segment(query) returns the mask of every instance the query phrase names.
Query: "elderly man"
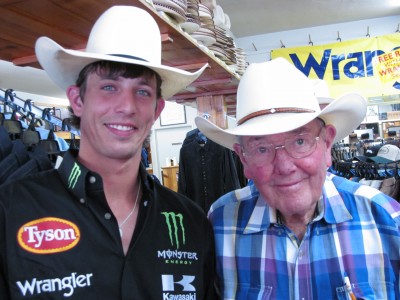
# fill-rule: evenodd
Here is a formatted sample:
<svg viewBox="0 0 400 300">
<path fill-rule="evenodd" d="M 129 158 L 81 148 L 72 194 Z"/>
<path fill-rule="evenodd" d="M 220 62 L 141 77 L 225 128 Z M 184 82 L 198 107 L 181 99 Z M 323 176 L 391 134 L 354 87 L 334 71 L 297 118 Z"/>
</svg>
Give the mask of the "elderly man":
<svg viewBox="0 0 400 300">
<path fill-rule="evenodd" d="M 349 93 L 333 101 L 321 111 L 310 80 L 282 57 L 268 62 L 250 65 L 240 81 L 237 97 L 237 127 L 223 130 L 203 118 L 196 118 L 196 125 L 207 137 L 224 146 L 234 150 L 239 155 L 244 166 L 245 174 L 253 183 L 242 189 L 224 195 L 211 206 L 209 216 L 215 231 L 219 285 L 223 299 L 356 299 L 399 299 L 400 239 L 399 235 L 400 215 L 400 205 L 394 200 L 376 190 L 328 173 L 327 169 L 331 164 L 331 148 L 334 142 L 343 138 L 354 130 L 364 118 L 366 110 L 366 102 L 359 94 Z"/>
</svg>

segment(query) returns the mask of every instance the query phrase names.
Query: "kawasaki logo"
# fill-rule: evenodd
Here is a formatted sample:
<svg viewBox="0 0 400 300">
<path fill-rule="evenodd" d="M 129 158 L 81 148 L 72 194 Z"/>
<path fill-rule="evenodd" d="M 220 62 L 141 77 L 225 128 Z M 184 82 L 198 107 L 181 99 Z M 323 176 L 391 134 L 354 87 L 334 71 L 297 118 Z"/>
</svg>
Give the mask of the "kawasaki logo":
<svg viewBox="0 0 400 300">
<path fill-rule="evenodd" d="M 166 274 L 162 274 L 163 300 L 196 300 L 196 287 L 192 284 L 195 279 L 195 276 L 186 275 L 182 275 L 182 279 L 179 281 L 174 281 L 174 275 Z M 180 286 L 176 291 L 176 285 Z"/>
<path fill-rule="evenodd" d="M 182 280 L 176 282 L 174 281 L 174 277 L 175 276 L 167 274 L 169 275 L 162 275 L 162 281 L 163 291 L 175 291 L 175 284 L 179 284 L 182 288 L 181 290 L 185 292 L 191 292 L 196 291 L 195 287 L 191 284 L 194 280 L 196 276 L 182 275 Z"/>
<path fill-rule="evenodd" d="M 81 175 L 81 171 L 79 165 L 76 163 L 75 163 L 71 171 L 70 175 L 68 179 L 69 188 L 73 189 L 75 186 L 77 182 L 80 175 Z"/>
<path fill-rule="evenodd" d="M 166 223 L 168 227 L 170 242 L 171 240 L 171 245 L 176 247 L 178 250 L 180 246 L 180 241 L 179 237 L 181 236 L 181 241 L 184 246 L 185 242 L 185 231 L 183 223 L 183 215 L 179 213 L 178 214 L 173 212 L 162 212 L 161 214 L 165 216 L 166 220 Z"/>
</svg>

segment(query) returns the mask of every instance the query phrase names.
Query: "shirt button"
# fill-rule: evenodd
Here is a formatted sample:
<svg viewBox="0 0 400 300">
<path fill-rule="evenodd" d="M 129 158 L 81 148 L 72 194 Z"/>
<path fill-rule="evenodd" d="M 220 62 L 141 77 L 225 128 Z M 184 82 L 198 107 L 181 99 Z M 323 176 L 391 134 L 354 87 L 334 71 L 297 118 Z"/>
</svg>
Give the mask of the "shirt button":
<svg viewBox="0 0 400 300">
<path fill-rule="evenodd" d="M 110 220 L 112 216 L 111 215 L 110 213 L 105 213 L 104 217 L 105 217 L 106 220 Z"/>
<path fill-rule="evenodd" d="M 86 202 L 84 198 L 80 198 L 79 200 L 81 204 L 84 204 Z"/>
<path fill-rule="evenodd" d="M 89 182 L 93 184 L 94 183 L 96 182 L 96 178 L 94 176 L 90 176 L 89 181 Z"/>
</svg>

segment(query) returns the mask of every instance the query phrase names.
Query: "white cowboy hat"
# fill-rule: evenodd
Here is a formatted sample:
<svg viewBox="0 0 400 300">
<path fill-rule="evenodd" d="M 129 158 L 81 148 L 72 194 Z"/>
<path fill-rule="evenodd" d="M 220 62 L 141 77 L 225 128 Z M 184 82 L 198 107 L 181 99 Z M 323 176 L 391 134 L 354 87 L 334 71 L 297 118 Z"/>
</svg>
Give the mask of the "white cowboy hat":
<svg viewBox="0 0 400 300">
<path fill-rule="evenodd" d="M 317 98 L 320 105 L 326 105 L 331 103 L 335 99 L 330 96 L 330 94 L 327 82 L 326 84 L 326 81 L 319 79 L 311 79 L 311 84 L 312 82 L 314 92 Z"/>
<path fill-rule="evenodd" d="M 207 66 L 207 64 L 194 73 L 167 66 L 161 65 L 161 35 L 157 24 L 151 15 L 144 10 L 133 6 L 114 6 L 103 13 L 95 23 L 89 35 L 86 51 L 69 50 L 62 47 L 52 40 L 46 37 L 42 37 L 37 40 L 35 49 L 38 60 L 51 79 L 65 91 L 69 85 L 74 85 L 80 71 L 87 65 L 96 61 L 105 60 L 139 65 L 147 67 L 159 74 L 162 80 L 162 98 L 167 99 L 183 89 L 199 77 Z"/>
<path fill-rule="evenodd" d="M 357 93 L 346 94 L 333 101 L 321 111 L 320 107 L 311 82 L 300 70 L 283 58 L 278 58 L 267 62 L 251 64 L 244 73 L 239 83 L 237 94 L 237 126 L 230 129 L 223 130 L 204 118 L 196 117 L 195 122 L 199 130 L 216 143 L 233 150 L 233 144 L 238 142 L 238 136 L 254 136 L 269 135 L 291 131 L 304 125 L 316 118 L 323 119 L 326 125 L 331 124 L 335 126 L 337 131 L 335 142 L 340 140 L 351 133 L 362 121 L 366 114 L 367 104 L 365 99 Z"/>
</svg>

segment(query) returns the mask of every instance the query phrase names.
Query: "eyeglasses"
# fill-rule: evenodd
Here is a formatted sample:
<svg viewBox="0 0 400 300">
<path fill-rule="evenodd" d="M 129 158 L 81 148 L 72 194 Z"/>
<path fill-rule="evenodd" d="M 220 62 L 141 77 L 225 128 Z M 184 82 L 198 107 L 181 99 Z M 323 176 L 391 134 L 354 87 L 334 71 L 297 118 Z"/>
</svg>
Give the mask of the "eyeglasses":
<svg viewBox="0 0 400 300">
<path fill-rule="evenodd" d="M 258 144 L 254 147 L 246 149 L 242 146 L 243 155 L 247 157 L 250 160 L 256 163 L 268 163 L 272 162 L 276 154 L 276 150 L 284 148 L 290 157 L 298 159 L 306 157 L 310 155 L 315 151 L 317 142 L 322 129 L 322 127 L 318 135 L 318 136 L 308 133 L 299 134 L 290 138 L 286 139 L 282 145 L 277 145 L 262 143 L 263 144 Z"/>
</svg>

